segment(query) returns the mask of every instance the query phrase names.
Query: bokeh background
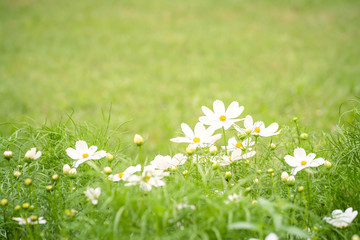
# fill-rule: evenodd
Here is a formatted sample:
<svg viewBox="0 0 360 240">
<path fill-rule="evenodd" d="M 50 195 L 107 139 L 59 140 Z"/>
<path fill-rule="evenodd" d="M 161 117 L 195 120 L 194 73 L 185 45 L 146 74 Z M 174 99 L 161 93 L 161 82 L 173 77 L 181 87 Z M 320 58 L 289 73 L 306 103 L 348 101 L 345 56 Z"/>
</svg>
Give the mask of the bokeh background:
<svg viewBox="0 0 360 240">
<path fill-rule="evenodd" d="M 251 114 L 255 120 L 263 120 L 267 124 L 276 121 L 283 125 L 288 124 L 295 115 L 311 129 L 331 130 L 338 121 L 340 104 L 360 94 L 360 2 L 356 0 L 227 0 L 217 1 L 207 0 L 157 1 L 137 0 L 83 0 L 79 1 L 17 0 L 0 0 L 0 109 L 1 135 L 8 135 L 15 129 L 12 123 L 25 121 L 39 126 L 45 122 L 65 121 L 71 114 L 73 121 L 101 126 L 107 123 L 102 114 L 108 114 L 111 105 L 111 122 L 114 126 L 123 124 L 119 130 L 125 139 L 131 139 L 136 132 L 146 136 L 148 151 L 161 152 L 171 150 L 173 146 L 169 139 L 181 134 L 180 123 L 185 122 L 193 126 L 202 114 L 201 105 L 211 106 L 214 99 L 221 99 L 227 104 L 235 100 L 245 107 L 244 115 Z"/>
</svg>

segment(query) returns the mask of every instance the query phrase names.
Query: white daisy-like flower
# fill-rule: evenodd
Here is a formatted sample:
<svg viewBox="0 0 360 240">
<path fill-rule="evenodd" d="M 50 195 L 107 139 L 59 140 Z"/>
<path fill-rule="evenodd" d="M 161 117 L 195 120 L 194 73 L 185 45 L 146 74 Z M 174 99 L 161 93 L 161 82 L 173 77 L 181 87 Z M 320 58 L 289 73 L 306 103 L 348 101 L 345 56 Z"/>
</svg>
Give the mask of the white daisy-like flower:
<svg viewBox="0 0 360 240">
<path fill-rule="evenodd" d="M 206 125 L 209 125 L 216 130 L 217 129 L 224 127 L 225 131 L 226 130 L 236 122 L 237 122 L 244 119 L 235 119 L 243 112 L 244 108 L 243 106 L 239 106 L 239 103 L 235 101 L 232 102 L 226 110 L 225 111 L 225 106 L 223 102 L 219 100 L 215 100 L 213 104 L 213 111 L 211 111 L 208 107 L 202 106 L 202 110 L 205 115 L 199 118 L 199 121 Z"/>
<path fill-rule="evenodd" d="M 325 160 L 323 158 L 319 158 L 315 159 L 316 154 L 312 153 L 311 153 L 307 155 L 306 154 L 305 150 L 302 148 L 296 148 L 294 151 L 294 156 L 286 155 L 284 158 L 287 164 L 294 168 L 291 173 L 291 174 L 295 176 L 297 172 L 305 168 L 312 167 L 317 167 L 323 164 L 324 164 Z"/>
<path fill-rule="evenodd" d="M 270 234 L 266 236 L 264 240 L 278 240 L 279 239 L 277 235 L 274 233 L 270 233 Z M 251 240 L 258 240 L 260 239 L 253 238 L 248 239 Z"/>
<path fill-rule="evenodd" d="M 110 175 L 109 174 L 108 179 L 112 181 L 117 182 L 121 180 L 126 181 L 127 179 L 128 178 L 135 173 L 141 171 L 141 165 L 139 164 L 135 166 L 131 166 L 127 168 L 124 172 L 120 172 L 119 174 L 114 175 Z"/>
<path fill-rule="evenodd" d="M 229 165 L 238 160 L 245 159 L 249 158 L 255 155 L 257 153 L 254 151 L 248 152 L 244 154 L 242 154 L 242 150 L 240 149 L 235 149 L 231 154 L 231 156 L 225 156 L 221 157 L 219 161 L 217 162 L 219 165 L 220 166 L 224 166 Z"/>
<path fill-rule="evenodd" d="M 75 145 L 75 149 L 71 148 L 67 148 L 66 151 L 67 155 L 71 158 L 75 160 L 76 160 L 72 166 L 76 168 L 82 163 L 89 160 L 95 160 L 100 159 L 106 156 L 107 153 L 103 150 L 97 151 L 97 146 L 91 146 L 89 149 L 87 143 L 84 141 L 80 140 L 78 141 L 77 141 Z"/>
<path fill-rule="evenodd" d="M 235 124 L 234 125 L 235 129 L 242 134 L 250 134 L 255 136 L 259 136 L 266 137 L 273 136 L 279 134 L 281 130 L 278 131 L 279 126 L 276 122 L 271 124 L 267 127 L 265 127 L 265 124 L 261 121 L 253 122 L 253 118 L 249 115 L 247 115 L 244 120 L 244 128 L 241 128 Z"/>
<path fill-rule="evenodd" d="M 165 186 L 165 182 L 161 179 L 166 176 L 169 176 L 169 172 L 164 172 L 163 170 L 159 170 L 155 169 L 155 167 L 151 165 L 144 167 L 144 169 L 141 176 L 135 175 L 131 175 L 128 179 L 127 177 L 127 182 L 124 186 L 130 186 L 139 185 L 142 190 L 147 191 L 151 191 L 152 187 L 158 187 Z"/>
<path fill-rule="evenodd" d="M 334 210 L 331 217 L 324 217 L 323 220 L 324 220 L 330 224 L 338 228 L 344 228 L 350 225 L 351 223 L 356 217 L 358 213 L 357 211 L 353 211 L 353 208 L 350 207 L 345 210 L 345 212 L 339 209 Z"/>
<path fill-rule="evenodd" d="M 250 146 L 252 146 L 256 143 L 253 141 L 252 141 L 251 137 L 242 141 L 237 141 L 235 137 L 229 138 L 227 148 L 228 152 L 230 152 L 237 149 L 246 149 L 251 150 Z M 225 149 L 225 146 L 222 146 L 222 149 Z"/>
<path fill-rule="evenodd" d="M 229 204 L 231 202 L 235 202 L 239 200 L 241 196 L 242 195 L 239 195 L 235 193 L 232 194 L 228 196 L 228 200 L 223 201 L 226 203 L 224 204 Z"/>
<path fill-rule="evenodd" d="M 154 160 L 150 162 L 150 164 L 161 170 L 165 170 L 171 168 L 171 167 L 175 167 L 179 165 L 182 165 L 186 162 L 187 158 L 187 157 L 180 153 L 178 153 L 171 158 L 171 156 L 167 156 L 157 155 L 154 159 Z"/>
<path fill-rule="evenodd" d="M 197 208 L 193 205 L 186 204 L 182 203 L 179 203 L 181 204 L 177 204 L 177 206 L 176 206 L 178 210 L 180 210 L 188 208 L 192 210 L 194 210 Z"/>
<path fill-rule="evenodd" d="M 26 152 L 25 157 L 26 160 L 35 160 L 41 157 L 42 154 L 41 151 L 36 151 L 36 150 L 35 146 L 34 148 L 32 148 Z"/>
<path fill-rule="evenodd" d="M 13 217 L 12 219 L 18 222 L 20 224 L 18 225 L 23 225 L 27 224 L 31 225 L 38 224 L 46 224 L 47 221 L 42 217 L 40 217 L 36 220 L 32 220 L 31 217 L 30 217 L 26 219 L 19 217 Z"/>
<path fill-rule="evenodd" d="M 194 132 L 187 124 L 183 123 L 181 125 L 182 130 L 185 135 L 185 137 L 178 137 L 170 139 L 170 141 L 178 143 L 187 143 L 191 144 L 192 147 L 201 147 L 209 145 L 211 145 L 221 138 L 221 134 L 219 134 L 213 135 L 215 129 L 211 128 L 206 129 L 203 124 L 199 122 L 195 125 Z"/>
<path fill-rule="evenodd" d="M 93 205 L 97 205 L 99 196 L 100 196 L 101 192 L 101 188 L 99 187 L 95 189 L 93 188 L 88 188 L 84 193 L 86 196 L 87 197 L 89 198 Z"/>
</svg>

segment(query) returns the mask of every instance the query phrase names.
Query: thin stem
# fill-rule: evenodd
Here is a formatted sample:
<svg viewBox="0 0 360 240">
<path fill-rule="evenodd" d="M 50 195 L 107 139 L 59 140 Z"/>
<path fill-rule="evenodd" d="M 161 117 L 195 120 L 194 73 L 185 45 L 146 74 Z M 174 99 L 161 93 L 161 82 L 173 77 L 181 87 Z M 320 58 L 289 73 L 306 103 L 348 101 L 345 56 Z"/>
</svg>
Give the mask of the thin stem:
<svg viewBox="0 0 360 240">
<path fill-rule="evenodd" d="M 139 145 L 139 155 L 141 167 L 141 172 L 143 172 L 144 166 L 143 166 L 142 151 L 141 145 Z"/>
<path fill-rule="evenodd" d="M 296 129 L 297 131 L 298 141 L 299 145 L 301 145 L 300 130 L 298 126 L 298 124 L 296 120 L 295 122 Z"/>
<path fill-rule="evenodd" d="M 11 189 L 13 192 L 13 175 L 11 169 L 11 165 L 10 160 L 8 160 L 9 170 L 11 185 Z"/>
<path fill-rule="evenodd" d="M 225 129 L 226 128 L 222 127 L 223 135 L 225 149 L 226 155 L 227 153 L 227 144 L 225 132 Z"/>
</svg>

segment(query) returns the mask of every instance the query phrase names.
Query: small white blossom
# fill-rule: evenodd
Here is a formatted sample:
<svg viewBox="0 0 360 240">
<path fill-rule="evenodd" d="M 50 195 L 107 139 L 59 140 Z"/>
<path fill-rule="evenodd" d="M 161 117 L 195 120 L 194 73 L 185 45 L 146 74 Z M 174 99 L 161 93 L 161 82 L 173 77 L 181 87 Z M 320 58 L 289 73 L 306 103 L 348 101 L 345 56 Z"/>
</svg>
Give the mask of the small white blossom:
<svg viewBox="0 0 360 240">
<path fill-rule="evenodd" d="M 78 141 L 77 141 L 75 145 L 75 149 L 71 148 L 67 148 L 66 151 L 67 155 L 71 158 L 75 160 L 76 160 L 73 165 L 74 168 L 76 168 L 82 163 L 89 160 L 95 160 L 100 159 L 106 156 L 107 153 L 103 150 L 101 150 L 97 152 L 97 146 L 91 146 L 89 149 L 87 143 L 84 141 L 80 140 Z"/>
<path fill-rule="evenodd" d="M 144 169 L 141 176 L 136 175 L 132 175 L 127 178 L 127 183 L 124 185 L 127 186 L 139 185 L 142 190 L 147 191 L 151 191 L 152 187 L 158 187 L 165 186 L 165 182 L 161 179 L 166 176 L 169 176 L 169 172 L 164 172 L 163 170 L 159 170 L 154 167 L 154 166 L 150 165 L 145 167 L 144 168 Z"/>
<path fill-rule="evenodd" d="M 40 217 L 36 220 L 31 220 L 31 217 L 30 217 L 26 219 L 19 217 L 13 217 L 12 219 L 18 222 L 20 224 L 18 225 L 23 225 L 27 224 L 31 225 L 38 224 L 46 224 L 46 220 L 42 217 Z"/>
<path fill-rule="evenodd" d="M 187 157 L 180 153 L 178 153 L 171 158 L 171 156 L 167 156 L 157 155 L 154 159 L 150 164 L 161 170 L 166 170 L 172 167 L 175 167 L 179 165 L 183 165 L 186 162 L 187 158 Z"/>
<path fill-rule="evenodd" d="M 245 159 L 249 158 L 255 155 L 256 152 L 254 151 L 248 152 L 244 154 L 242 154 L 242 150 L 240 149 L 235 149 L 231 154 L 231 156 L 225 156 L 221 157 L 219 161 L 217 162 L 220 166 L 224 166 L 229 165 L 234 162 L 238 160 Z"/>
<path fill-rule="evenodd" d="M 338 228 L 342 228 L 346 227 L 351 224 L 351 223 L 356 217 L 358 213 L 357 211 L 353 211 L 353 208 L 350 207 L 345 210 L 345 212 L 339 209 L 334 210 L 331 217 L 324 217 L 323 220 L 324 220 L 330 224 Z"/>
<path fill-rule="evenodd" d="M 265 125 L 262 121 L 253 122 L 253 118 L 249 115 L 248 114 L 245 118 L 244 123 L 244 129 L 234 124 L 235 129 L 242 134 L 249 134 L 257 136 L 267 137 L 279 134 L 281 130 L 277 131 L 279 127 L 278 123 L 274 123 L 270 124 L 267 128 Z"/>
<path fill-rule="evenodd" d="M 316 167 L 321 165 L 324 164 L 325 160 L 323 158 L 319 158 L 315 159 L 316 154 L 312 153 L 311 153 L 307 155 L 306 154 L 305 150 L 302 148 L 296 148 L 294 151 L 294 156 L 286 155 L 284 158 L 287 164 L 291 166 L 292 167 L 294 167 L 291 173 L 292 175 L 296 175 L 296 173 L 305 168 L 312 167 Z"/>
<path fill-rule="evenodd" d="M 93 205 L 97 205 L 99 196 L 100 196 L 101 192 L 101 188 L 99 187 L 95 189 L 93 188 L 88 188 L 84 193 L 91 201 Z"/>
<path fill-rule="evenodd" d="M 190 205 L 182 203 L 181 203 L 177 205 L 177 209 L 180 210 L 187 208 L 191 208 L 189 209 L 194 210 L 197 208 L 193 205 Z"/>
<path fill-rule="evenodd" d="M 127 168 L 124 172 L 120 172 L 119 174 L 113 175 L 109 175 L 108 179 L 112 181 L 117 182 L 121 180 L 126 181 L 127 179 L 128 178 L 135 173 L 141 171 L 141 165 L 139 164 L 135 166 L 131 166 Z"/>
<path fill-rule="evenodd" d="M 35 160 L 41 157 L 42 154 L 41 151 L 36 151 L 36 148 L 32 148 L 26 152 L 25 157 L 26 160 Z"/>
</svg>

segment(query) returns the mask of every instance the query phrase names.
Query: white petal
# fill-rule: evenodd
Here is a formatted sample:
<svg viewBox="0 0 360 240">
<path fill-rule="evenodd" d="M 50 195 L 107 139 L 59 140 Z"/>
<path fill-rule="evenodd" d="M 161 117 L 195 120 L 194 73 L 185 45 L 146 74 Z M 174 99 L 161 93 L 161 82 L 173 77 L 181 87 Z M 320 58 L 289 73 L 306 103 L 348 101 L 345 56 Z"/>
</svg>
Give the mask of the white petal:
<svg viewBox="0 0 360 240">
<path fill-rule="evenodd" d="M 318 159 L 313 159 L 315 160 L 311 161 L 309 165 L 312 167 L 316 167 L 324 164 L 325 162 L 326 161 L 322 158 L 316 158 Z"/>
<path fill-rule="evenodd" d="M 284 158 L 286 163 L 290 166 L 293 167 L 297 167 L 301 165 L 302 164 L 298 161 L 297 160 L 295 157 L 288 155 L 287 154 Z"/>
<path fill-rule="evenodd" d="M 247 115 L 244 120 L 244 125 L 245 129 L 253 129 L 253 120 L 251 116 L 249 115 Z"/>
<path fill-rule="evenodd" d="M 299 167 L 295 167 L 292 171 L 291 174 L 295 176 L 297 172 L 298 172 L 305 168 L 305 166 L 297 166 Z"/>
<path fill-rule="evenodd" d="M 201 116 L 200 118 L 199 116 L 199 121 L 205 125 L 210 125 L 214 124 L 215 121 L 213 121 L 215 120 L 206 116 Z"/>
<path fill-rule="evenodd" d="M 81 140 L 80 140 L 76 142 L 75 147 L 76 145 L 76 150 L 80 151 L 78 152 L 83 152 L 88 150 L 88 146 L 86 142 Z"/>
<path fill-rule="evenodd" d="M 217 101 L 214 101 L 213 106 L 214 113 L 217 115 L 225 115 L 225 107 L 223 102 L 219 100 L 215 100 Z"/>
<path fill-rule="evenodd" d="M 207 117 L 212 119 L 216 118 L 215 114 L 207 107 L 206 106 L 202 106 L 202 110 L 203 112 L 206 116 Z"/>
<path fill-rule="evenodd" d="M 193 143 L 193 140 L 190 139 L 185 137 L 178 137 L 170 139 L 171 142 L 180 143 Z"/>
<path fill-rule="evenodd" d="M 182 123 L 181 126 L 181 128 L 186 137 L 191 138 L 189 139 L 193 139 L 195 137 L 193 132 L 191 128 L 185 123 Z"/>
<path fill-rule="evenodd" d="M 204 125 L 200 122 L 198 122 L 195 126 L 194 131 L 194 135 L 198 137 L 202 135 L 205 131 L 205 129 Z"/>
<path fill-rule="evenodd" d="M 244 108 L 245 107 L 241 106 L 239 108 L 239 103 L 235 101 L 233 102 L 232 102 L 229 106 L 226 111 L 226 117 L 229 118 L 236 118 L 243 112 Z"/>
<path fill-rule="evenodd" d="M 300 160 L 305 160 L 307 157 L 305 150 L 302 148 L 296 148 L 294 151 L 294 157 Z"/>
<path fill-rule="evenodd" d="M 72 148 L 67 148 L 66 151 L 67 155 L 71 158 L 77 160 L 82 158 L 82 155 L 76 150 Z"/>
<path fill-rule="evenodd" d="M 42 154 L 41 151 L 38 151 L 35 156 L 34 159 L 39 159 L 37 158 L 41 157 Z"/>
<path fill-rule="evenodd" d="M 91 159 L 98 160 L 96 159 L 100 159 L 106 156 L 107 155 L 106 151 L 102 150 L 100 151 L 99 151 L 95 153 L 91 156 Z"/>
<path fill-rule="evenodd" d="M 88 150 L 88 154 L 91 155 L 95 153 L 98 148 L 97 146 L 91 146 Z"/>
</svg>

